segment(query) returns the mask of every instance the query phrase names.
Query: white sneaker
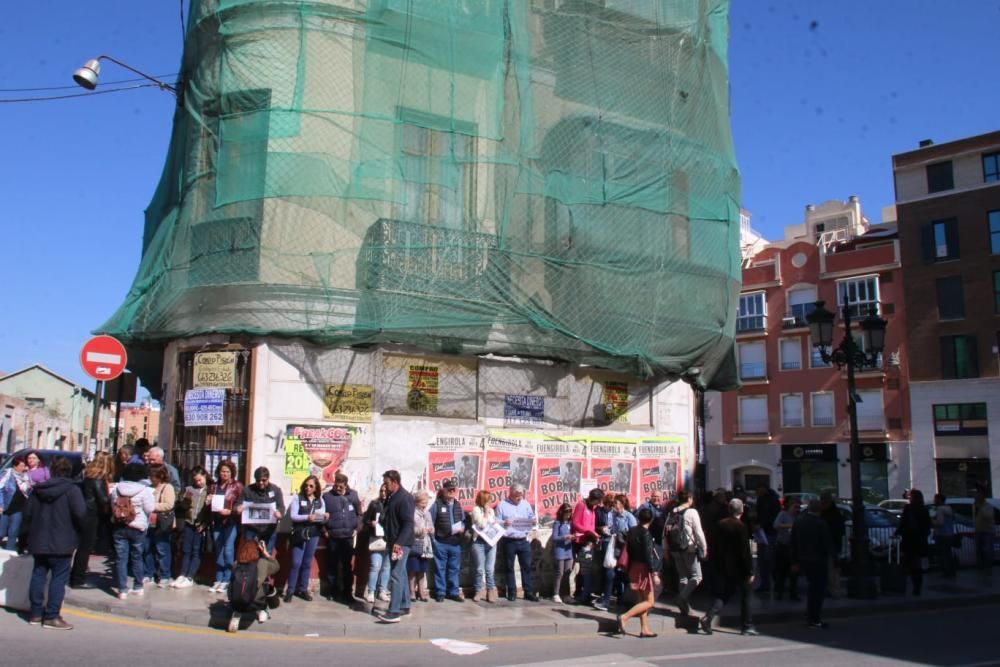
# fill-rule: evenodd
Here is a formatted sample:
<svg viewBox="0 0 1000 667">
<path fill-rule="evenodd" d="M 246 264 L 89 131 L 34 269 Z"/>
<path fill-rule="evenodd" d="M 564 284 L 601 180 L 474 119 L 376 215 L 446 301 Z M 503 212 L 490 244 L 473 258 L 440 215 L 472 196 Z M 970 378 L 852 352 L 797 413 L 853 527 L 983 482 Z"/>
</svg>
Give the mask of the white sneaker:
<svg viewBox="0 0 1000 667">
<path fill-rule="evenodd" d="M 257 612 L 257 619 L 258 623 L 265 623 L 270 617 L 270 613 L 266 610 L 262 609 Z"/>
<path fill-rule="evenodd" d="M 388 602 L 390 601 L 390 596 L 388 592 L 386 591 L 381 591 L 378 596 L 379 601 Z"/>
<path fill-rule="evenodd" d="M 562 604 L 563 602 L 560 596 L 557 594 L 558 595 L 553 595 L 552 599 L 553 603 L 558 604 Z"/>
<path fill-rule="evenodd" d="M 208 592 L 213 593 L 220 593 L 224 591 L 226 586 L 223 582 L 217 581 L 210 587 Z"/>
<path fill-rule="evenodd" d="M 136 589 L 132 589 L 129 593 L 140 597 L 144 595 L 144 591 L 141 587 Z"/>
<path fill-rule="evenodd" d="M 194 584 L 193 580 L 187 577 L 182 576 L 175 579 L 173 583 L 173 587 L 177 589 L 189 588 L 193 586 Z"/>
<path fill-rule="evenodd" d="M 233 614 L 230 619 L 229 624 L 228 622 L 227 632 L 231 633 L 235 633 L 238 631 L 241 617 L 239 614 Z"/>
<path fill-rule="evenodd" d="M 120 592 L 117 596 L 119 600 L 127 600 L 128 596 L 128 592 Z"/>
<path fill-rule="evenodd" d="M 374 603 L 375 599 L 375 597 L 374 593 L 369 590 L 366 590 L 365 595 L 365 601 L 369 603 Z"/>
<path fill-rule="evenodd" d="M 157 588 L 162 589 L 172 587 L 172 579 L 162 579 L 156 584 Z"/>
<path fill-rule="evenodd" d="M 151 577 L 144 577 L 142 584 L 144 586 L 153 583 L 153 581 Z"/>
</svg>

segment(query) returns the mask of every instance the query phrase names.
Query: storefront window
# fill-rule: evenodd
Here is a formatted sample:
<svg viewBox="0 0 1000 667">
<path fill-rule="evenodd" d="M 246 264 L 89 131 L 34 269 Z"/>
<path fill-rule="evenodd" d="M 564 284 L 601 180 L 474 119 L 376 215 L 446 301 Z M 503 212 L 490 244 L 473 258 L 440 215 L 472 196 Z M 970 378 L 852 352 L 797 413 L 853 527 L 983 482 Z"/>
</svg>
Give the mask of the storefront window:
<svg viewBox="0 0 1000 667">
<path fill-rule="evenodd" d="M 883 461 L 868 462 L 862 461 L 860 467 L 863 502 L 871 504 L 876 504 L 889 498 L 889 490 L 887 464 Z"/>
<path fill-rule="evenodd" d="M 950 497 L 970 497 L 974 495 L 977 489 L 984 489 L 987 497 L 992 497 L 991 475 L 989 459 L 937 459 L 938 492 Z"/>
</svg>

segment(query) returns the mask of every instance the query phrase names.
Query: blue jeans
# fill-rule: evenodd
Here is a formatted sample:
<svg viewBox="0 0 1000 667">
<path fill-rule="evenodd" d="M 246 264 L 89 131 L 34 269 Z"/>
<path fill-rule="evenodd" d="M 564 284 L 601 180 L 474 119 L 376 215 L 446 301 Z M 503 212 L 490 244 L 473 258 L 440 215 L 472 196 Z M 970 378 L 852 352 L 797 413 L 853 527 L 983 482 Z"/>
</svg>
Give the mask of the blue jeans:
<svg viewBox="0 0 1000 667">
<path fill-rule="evenodd" d="M 390 568 L 392 563 L 386 552 L 382 551 L 372 551 L 370 554 L 370 562 L 368 582 L 368 591 L 373 594 L 379 591 L 387 591 Z"/>
<path fill-rule="evenodd" d="M 476 568 L 476 578 L 474 584 L 474 591 L 478 593 L 482 588 L 482 583 L 485 576 L 486 589 L 490 590 L 495 588 L 494 574 L 496 555 L 496 546 L 490 546 L 477 537 L 472 546 L 474 560 Z"/>
<path fill-rule="evenodd" d="M 204 536 L 204 533 L 197 530 L 190 524 L 185 524 L 183 533 L 182 550 L 182 562 L 179 576 L 183 576 L 193 580 L 199 569 L 201 561 L 201 547 Z"/>
<path fill-rule="evenodd" d="M 286 593 L 304 592 L 308 590 L 309 579 L 314 556 L 319 540 L 318 534 L 303 543 L 292 547 L 291 556 L 291 564 L 286 587 Z"/>
<path fill-rule="evenodd" d="M 145 543 L 145 531 L 126 526 L 116 527 L 113 533 L 113 540 L 116 556 L 116 567 L 117 585 L 119 592 L 128 592 L 128 576 L 130 569 L 133 579 L 133 588 L 137 590 L 143 589 L 144 565 L 143 551 Z"/>
<path fill-rule="evenodd" d="M 172 571 L 171 532 L 159 532 L 152 528 L 147 531 L 145 542 L 144 569 L 145 576 L 153 576 L 156 582 L 170 579 Z"/>
<path fill-rule="evenodd" d="M 610 605 L 612 594 L 616 595 L 620 606 L 623 602 L 624 588 L 624 578 L 621 573 L 615 568 L 604 568 L 605 576 L 605 585 L 602 602 L 605 607 Z"/>
<path fill-rule="evenodd" d="M 391 551 L 386 551 L 386 560 L 390 560 L 391 562 L 390 588 L 390 600 L 388 612 L 397 614 L 401 611 L 409 609 L 411 605 L 410 593 L 406 567 L 410 549 L 409 545 L 401 547 L 402 553 L 396 561 L 391 560 Z"/>
<path fill-rule="evenodd" d="M 246 527 L 243 534 L 244 538 L 251 541 L 264 540 L 270 553 L 273 553 L 277 539 L 277 527 L 275 523 L 262 526 Z"/>
<path fill-rule="evenodd" d="M 5 513 L 0 516 L 0 538 L 7 538 L 6 548 L 13 551 L 17 551 L 17 540 L 22 523 L 23 516 L 23 512 L 16 512 L 9 514 Z"/>
<path fill-rule="evenodd" d="M 35 618 L 52 619 L 59 616 L 69 578 L 72 560 L 72 555 L 34 555 L 34 564 L 29 589 L 30 611 L 30 617 Z M 51 579 L 48 585 L 48 599 L 45 603 L 46 578 L 51 571 Z"/>
<path fill-rule="evenodd" d="M 533 592 L 531 575 L 532 565 L 531 547 L 527 539 L 523 538 L 519 539 L 502 538 L 501 544 L 503 545 L 506 563 L 506 576 L 505 581 L 508 597 L 512 590 L 516 592 L 516 582 L 514 564 L 514 558 L 517 557 L 521 572 L 521 582 L 523 593 L 527 595 Z"/>
<path fill-rule="evenodd" d="M 233 564 L 235 557 L 235 544 L 237 533 L 237 523 L 227 523 L 213 526 L 212 535 L 216 557 L 216 571 L 215 580 L 226 584 L 231 580 Z"/>
<path fill-rule="evenodd" d="M 435 596 L 439 598 L 445 596 L 457 596 L 459 592 L 459 572 L 461 560 L 461 547 L 457 544 L 447 544 L 434 540 L 433 545 L 435 568 Z"/>
</svg>

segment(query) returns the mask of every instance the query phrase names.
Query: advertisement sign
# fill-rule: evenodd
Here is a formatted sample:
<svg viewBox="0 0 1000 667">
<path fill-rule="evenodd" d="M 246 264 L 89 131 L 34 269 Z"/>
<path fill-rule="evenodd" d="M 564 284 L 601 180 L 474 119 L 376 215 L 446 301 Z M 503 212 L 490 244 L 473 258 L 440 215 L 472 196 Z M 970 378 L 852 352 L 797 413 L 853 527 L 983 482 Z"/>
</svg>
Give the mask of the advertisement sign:
<svg viewBox="0 0 1000 667">
<path fill-rule="evenodd" d="M 324 388 L 323 407 L 323 419 L 357 422 L 371 422 L 373 399 L 373 387 L 369 385 L 347 384 L 325 384 Z"/>
<path fill-rule="evenodd" d="M 574 507 L 580 497 L 582 481 L 586 466 L 586 445 L 581 441 L 546 439 L 538 442 L 536 452 L 536 483 L 538 500 L 536 510 L 541 525 L 548 525 L 555 521 L 558 508 L 565 502 Z"/>
<path fill-rule="evenodd" d="M 513 394 L 506 394 L 504 398 L 504 425 L 518 425 L 539 426 L 544 423 L 544 396 Z"/>
<path fill-rule="evenodd" d="M 599 442 L 591 441 L 588 446 L 590 477 L 595 479 L 598 487 L 607 493 L 624 494 L 628 496 L 633 507 L 637 504 L 638 494 L 638 475 L 636 453 L 636 443 L 632 442 Z"/>
<path fill-rule="evenodd" d="M 643 439 L 637 446 L 639 462 L 639 501 L 645 501 L 653 491 L 660 491 L 672 498 L 683 485 L 681 470 L 683 440 L 679 438 Z"/>
<path fill-rule="evenodd" d="M 193 388 L 231 388 L 235 386 L 236 356 L 236 351 L 217 351 L 213 352 L 203 352 L 194 354 L 193 369 Z"/>
<path fill-rule="evenodd" d="M 607 381 L 603 384 L 602 402 L 605 407 L 605 414 L 606 418 L 609 423 L 628 423 L 629 394 L 627 382 Z"/>
<path fill-rule="evenodd" d="M 482 470 L 484 436 L 437 436 L 429 447 L 427 465 L 427 479 L 428 491 L 433 495 L 437 494 L 445 480 L 453 478 L 458 486 L 458 499 L 464 510 L 468 512 L 474 507 L 476 494 L 482 488 L 480 482 Z"/>
<path fill-rule="evenodd" d="M 315 474 L 326 486 L 333 485 L 334 476 L 348 456 L 353 442 L 359 433 L 360 427 L 351 425 L 302 425 L 288 424 L 286 428 L 285 441 L 286 453 L 289 447 L 296 448 L 301 446 L 309 460 L 308 474 Z"/>
<path fill-rule="evenodd" d="M 486 457 L 484 477 L 484 488 L 491 493 L 491 503 L 497 502 L 507 496 L 510 486 L 517 483 L 525 487 L 525 498 L 534 508 L 536 505 L 533 480 L 535 460 L 536 439 L 528 438 L 505 434 L 491 434 L 486 441 Z"/>
<path fill-rule="evenodd" d="M 301 488 L 301 484 L 310 473 L 310 460 L 301 442 L 298 438 L 290 438 L 286 437 L 284 443 L 285 452 L 284 463 L 284 472 L 290 481 L 290 487 L 289 491 L 294 494 Z"/>
<path fill-rule="evenodd" d="M 185 392 L 184 405 L 184 427 L 217 426 L 224 424 L 224 411 L 225 389 L 218 388 L 207 388 L 205 389 L 190 389 Z"/>
</svg>

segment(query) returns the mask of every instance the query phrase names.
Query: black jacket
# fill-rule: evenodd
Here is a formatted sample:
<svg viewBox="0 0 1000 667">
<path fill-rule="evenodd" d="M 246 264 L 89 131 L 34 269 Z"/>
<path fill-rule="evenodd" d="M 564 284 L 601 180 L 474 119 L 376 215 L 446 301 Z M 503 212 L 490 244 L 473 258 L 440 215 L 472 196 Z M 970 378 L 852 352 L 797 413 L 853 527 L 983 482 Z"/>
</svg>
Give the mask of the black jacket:
<svg viewBox="0 0 1000 667">
<path fill-rule="evenodd" d="M 641 525 L 638 525 L 631 528 L 627 534 L 626 539 L 626 548 L 628 552 L 629 563 L 642 563 L 652 569 L 654 557 L 653 550 L 653 539 L 650 531 Z"/>
<path fill-rule="evenodd" d="M 828 525 L 819 515 L 808 512 L 800 515 L 793 525 L 791 539 L 792 559 L 794 563 L 826 563 L 829 558 L 834 555 L 833 542 Z"/>
<path fill-rule="evenodd" d="M 389 549 L 396 545 L 405 546 L 411 546 L 414 540 L 414 517 L 415 505 L 412 495 L 401 487 L 387 499 L 382 515 L 380 519 L 384 530 L 386 544 Z"/>
<path fill-rule="evenodd" d="M 749 578 L 753 572 L 753 565 L 749 542 L 749 535 L 745 526 L 740 520 L 730 517 L 720 521 L 717 528 L 717 542 L 713 555 L 716 565 L 716 571 L 727 578 L 740 580 Z"/>
<path fill-rule="evenodd" d="M 30 554 L 37 555 L 71 555 L 78 545 L 78 529 L 86 515 L 86 504 L 82 493 L 78 485 L 69 479 L 60 477 L 54 477 L 34 487 L 28 499 L 24 512 L 25 519 L 28 523 L 28 536 L 27 547 Z"/>
<path fill-rule="evenodd" d="M 338 494 L 331 490 L 324 493 L 322 497 L 325 507 L 325 512 L 330 513 L 325 525 L 329 538 L 349 538 L 359 529 L 362 515 L 361 503 L 356 491 L 349 488 L 345 494 Z"/>
<path fill-rule="evenodd" d="M 92 517 L 110 514 L 110 498 L 107 484 L 104 479 L 96 478 L 85 478 L 82 483 L 82 492 L 86 506 L 87 514 Z"/>
<path fill-rule="evenodd" d="M 761 527 L 767 535 L 775 535 L 774 522 L 781 510 L 780 501 L 776 491 L 769 489 L 764 495 L 757 498 L 757 517 Z"/>
<path fill-rule="evenodd" d="M 262 503 L 275 503 L 275 509 L 284 516 L 286 510 L 281 488 L 270 482 L 265 490 L 260 490 L 255 483 L 244 486 L 241 496 L 241 502 Z"/>
<path fill-rule="evenodd" d="M 928 510 L 925 506 L 916 507 L 912 502 L 904 507 L 900 523 L 895 533 L 901 538 L 900 546 L 901 552 L 910 556 L 922 557 L 928 555 L 928 536 L 931 530 L 931 522 Z"/>
</svg>

